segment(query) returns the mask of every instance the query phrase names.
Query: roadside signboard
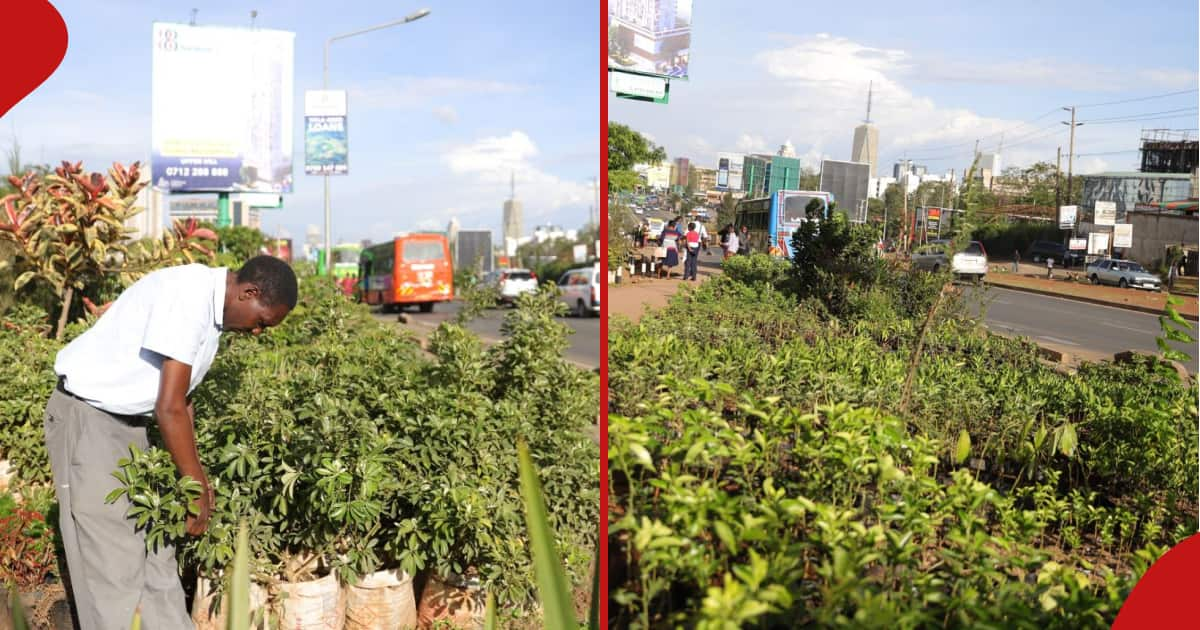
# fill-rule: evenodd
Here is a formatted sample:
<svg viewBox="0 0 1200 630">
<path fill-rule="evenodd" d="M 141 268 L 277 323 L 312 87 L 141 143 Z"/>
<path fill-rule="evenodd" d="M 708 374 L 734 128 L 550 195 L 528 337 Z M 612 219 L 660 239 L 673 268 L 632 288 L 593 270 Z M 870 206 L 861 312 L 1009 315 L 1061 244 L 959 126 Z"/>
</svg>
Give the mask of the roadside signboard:
<svg viewBox="0 0 1200 630">
<path fill-rule="evenodd" d="M 293 186 L 293 95 L 295 33 L 275 30 L 215 27 L 162 22 L 152 24 L 153 40 L 151 64 L 151 174 L 154 187 L 173 192 L 249 192 L 291 193 Z"/>
<path fill-rule="evenodd" d="M 345 90 L 306 90 L 305 95 L 305 173 L 309 175 L 348 175 L 347 100 Z"/>
<path fill-rule="evenodd" d="M 1107 255 L 1108 251 L 1109 237 L 1109 233 L 1099 232 L 1093 232 L 1088 234 L 1088 255 Z"/>
<path fill-rule="evenodd" d="M 1077 206 L 1071 205 L 1060 206 L 1058 219 L 1059 229 L 1068 230 L 1074 228 L 1077 216 Z"/>
<path fill-rule="evenodd" d="M 614 71 L 609 71 L 609 88 L 620 98 L 665 104 L 669 103 L 669 81 L 665 78 L 651 75 Z"/>
<path fill-rule="evenodd" d="M 633 0 L 609 3 L 609 50 L 608 67 L 613 70 L 638 72 L 685 80 L 689 74 L 692 16 L 692 0 Z"/>
<path fill-rule="evenodd" d="M 1115 224 L 1113 235 L 1113 248 L 1128 248 L 1132 247 L 1132 238 L 1133 228 L 1132 224 L 1126 223 L 1122 224 Z"/>
<path fill-rule="evenodd" d="M 939 227 L 941 210 L 940 208 L 928 208 L 928 211 L 926 223 L 926 227 L 927 231 L 937 231 L 940 235 L 940 225 Z"/>
<path fill-rule="evenodd" d="M 1116 203 L 1111 201 L 1096 201 L 1094 205 L 1094 224 L 1100 226 L 1114 226 L 1116 222 L 1116 214 L 1117 210 Z"/>
<path fill-rule="evenodd" d="M 1073 251 L 1079 251 L 1086 250 L 1088 246 L 1088 239 L 1084 238 L 1070 238 L 1069 241 L 1069 249 Z"/>
</svg>

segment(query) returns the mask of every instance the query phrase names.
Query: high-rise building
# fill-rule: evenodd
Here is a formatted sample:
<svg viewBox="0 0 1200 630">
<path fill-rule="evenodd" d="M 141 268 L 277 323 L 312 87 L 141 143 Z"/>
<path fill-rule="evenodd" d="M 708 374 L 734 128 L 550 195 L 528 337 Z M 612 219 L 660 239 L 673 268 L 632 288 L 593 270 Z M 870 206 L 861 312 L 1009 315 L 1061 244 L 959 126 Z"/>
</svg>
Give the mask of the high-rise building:
<svg viewBox="0 0 1200 630">
<path fill-rule="evenodd" d="M 879 141 L 878 129 L 872 125 L 870 119 L 873 90 L 873 82 L 869 86 L 866 117 L 863 124 L 855 128 L 854 132 L 851 162 L 866 163 L 870 165 L 870 176 L 873 177 L 877 174 Z"/>
<path fill-rule="evenodd" d="M 505 239 L 520 239 L 522 231 L 522 204 L 515 196 L 515 173 L 511 175 L 510 188 L 510 199 L 504 202 L 503 209 L 503 234 Z"/>
<path fill-rule="evenodd" d="M 799 188 L 799 179 L 801 167 L 799 159 L 779 156 L 761 155 L 754 155 L 743 158 L 743 184 L 747 198 L 758 198 L 772 195 L 779 190 L 795 190 Z"/>
<path fill-rule="evenodd" d="M 745 155 L 733 153 L 718 153 L 718 162 L 716 188 L 719 190 L 737 192 L 743 190 L 743 172 Z"/>
<path fill-rule="evenodd" d="M 683 157 L 675 159 L 673 166 L 671 187 L 686 188 L 689 182 L 689 175 L 690 159 Z"/>
</svg>

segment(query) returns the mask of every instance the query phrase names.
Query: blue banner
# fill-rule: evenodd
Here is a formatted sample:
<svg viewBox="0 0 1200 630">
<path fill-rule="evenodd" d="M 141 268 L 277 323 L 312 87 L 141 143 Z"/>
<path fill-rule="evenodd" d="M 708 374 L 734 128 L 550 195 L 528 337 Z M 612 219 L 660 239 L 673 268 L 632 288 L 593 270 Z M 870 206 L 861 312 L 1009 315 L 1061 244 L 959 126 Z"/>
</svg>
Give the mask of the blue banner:
<svg viewBox="0 0 1200 630">
<path fill-rule="evenodd" d="M 311 175 L 348 175 L 348 146 L 346 122 L 346 116 L 305 116 L 305 173 Z"/>
</svg>

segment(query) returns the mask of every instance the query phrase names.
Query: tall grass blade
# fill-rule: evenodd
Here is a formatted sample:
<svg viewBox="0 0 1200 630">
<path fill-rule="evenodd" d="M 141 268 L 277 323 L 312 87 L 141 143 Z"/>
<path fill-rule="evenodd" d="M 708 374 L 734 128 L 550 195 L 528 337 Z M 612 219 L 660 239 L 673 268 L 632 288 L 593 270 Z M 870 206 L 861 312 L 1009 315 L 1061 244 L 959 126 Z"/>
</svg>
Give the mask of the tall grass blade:
<svg viewBox="0 0 1200 630">
<path fill-rule="evenodd" d="M 236 544 L 234 560 L 231 573 L 230 587 L 226 602 L 228 630 L 250 630 L 250 613 L 249 554 L 248 529 L 246 524 L 243 520 L 239 527 Z"/>
<path fill-rule="evenodd" d="M 555 537 L 550 528 L 543 493 L 527 446 L 523 441 L 517 444 L 522 493 L 526 509 L 526 520 L 539 591 L 544 612 L 544 627 L 551 629 L 569 629 L 578 627 L 567 578 L 555 546 Z"/>
</svg>

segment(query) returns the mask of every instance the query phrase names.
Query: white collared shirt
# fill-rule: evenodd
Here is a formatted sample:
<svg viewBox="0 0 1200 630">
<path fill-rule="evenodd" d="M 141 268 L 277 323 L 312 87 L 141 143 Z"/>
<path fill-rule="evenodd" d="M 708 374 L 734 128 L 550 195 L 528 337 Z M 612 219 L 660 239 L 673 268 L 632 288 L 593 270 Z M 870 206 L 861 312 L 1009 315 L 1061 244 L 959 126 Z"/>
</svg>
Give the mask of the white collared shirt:
<svg viewBox="0 0 1200 630">
<path fill-rule="evenodd" d="M 128 415 L 147 414 L 153 411 L 158 394 L 161 367 L 164 356 L 192 366 L 188 394 L 201 382 L 213 362 L 221 331 L 228 269 L 192 264 L 167 268 L 150 273 L 126 289 L 90 329 L 74 340 L 57 354 L 55 368 L 57 374 L 65 377 L 65 388 L 73 394 L 108 412 Z"/>
</svg>

